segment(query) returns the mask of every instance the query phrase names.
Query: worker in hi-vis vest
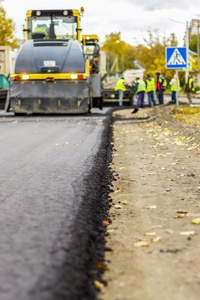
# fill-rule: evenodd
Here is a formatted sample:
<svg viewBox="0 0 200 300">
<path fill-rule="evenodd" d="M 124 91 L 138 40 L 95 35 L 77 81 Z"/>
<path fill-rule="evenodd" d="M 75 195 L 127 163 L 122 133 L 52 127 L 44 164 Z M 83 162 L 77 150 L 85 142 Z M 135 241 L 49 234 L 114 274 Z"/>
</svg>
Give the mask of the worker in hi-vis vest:
<svg viewBox="0 0 200 300">
<path fill-rule="evenodd" d="M 192 104 L 192 93 L 196 92 L 195 91 L 194 84 L 194 80 L 191 75 L 188 75 L 188 79 L 186 85 L 185 90 L 187 94 L 187 99 L 188 97 L 189 104 Z"/>
<path fill-rule="evenodd" d="M 165 91 L 167 86 L 167 82 L 164 77 L 163 75 L 162 75 L 158 72 L 156 72 L 156 79 L 155 84 L 156 92 L 158 103 L 159 104 L 161 105 L 164 104 L 164 91 Z"/>
<path fill-rule="evenodd" d="M 148 74 L 147 76 L 146 83 L 146 91 L 148 98 L 149 106 L 152 107 L 150 106 L 155 106 L 156 104 L 154 95 L 155 89 L 155 79 L 153 78 Z"/>
<path fill-rule="evenodd" d="M 179 80 L 177 75 L 175 74 L 169 83 L 171 86 L 171 91 L 172 93 L 171 94 L 172 100 L 176 105 L 177 101 L 177 94 L 176 96 L 177 92 L 176 94 L 177 90 L 177 79 L 178 81 L 178 91 L 180 91 L 180 80 Z"/>
<path fill-rule="evenodd" d="M 34 29 L 34 33 L 38 33 L 36 32 L 40 33 L 44 33 L 45 34 L 45 38 L 48 39 L 49 37 L 49 29 L 46 24 L 38 24 L 36 28 Z"/>
<path fill-rule="evenodd" d="M 138 108 L 140 108 L 144 107 L 144 99 L 146 87 L 146 85 L 144 81 L 145 80 L 143 80 L 138 77 L 136 79 L 136 83 L 135 88 L 134 90 L 137 95 L 137 108 L 135 108 L 132 112 L 132 113 L 136 113 L 138 110 Z"/>
<path fill-rule="evenodd" d="M 122 106 L 123 104 L 123 95 L 126 90 L 125 81 L 123 77 L 121 77 L 117 82 L 115 87 L 115 91 L 118 91 L 119 99 L 119 106 Z"/>
</svg>

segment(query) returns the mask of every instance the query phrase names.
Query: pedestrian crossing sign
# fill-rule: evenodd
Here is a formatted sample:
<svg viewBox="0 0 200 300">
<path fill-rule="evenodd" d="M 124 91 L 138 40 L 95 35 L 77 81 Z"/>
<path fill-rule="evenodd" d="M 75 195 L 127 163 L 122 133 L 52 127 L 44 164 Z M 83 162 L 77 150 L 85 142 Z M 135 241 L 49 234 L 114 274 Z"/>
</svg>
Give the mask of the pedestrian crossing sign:
<svg viewBox="0 0 200 300">
<path fill-rule="evenodd" d="M 167 47 L 166 50 L 166 68 L 169 69 L 187 68 L 188 64 L 187 59 L 187 48 L 185 47 Z"/>
</svg>

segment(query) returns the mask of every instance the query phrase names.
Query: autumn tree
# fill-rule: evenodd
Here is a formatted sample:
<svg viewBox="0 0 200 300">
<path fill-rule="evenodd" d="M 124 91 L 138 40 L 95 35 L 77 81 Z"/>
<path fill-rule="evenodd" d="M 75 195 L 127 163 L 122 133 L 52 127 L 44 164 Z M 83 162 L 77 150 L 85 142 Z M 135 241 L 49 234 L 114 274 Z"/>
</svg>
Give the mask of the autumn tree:
<svg viewBox="0 0 200 300">
<path fill-rule="evenodd" d="M 18 48 L 17 41 L 17 40 L 14 36 L 15 26 L 12 20 L 12 19 L 6 17 L 6 12 L 2 5 L 2 1 L 0 1 L 0 46 L 11 46 L 11 48 Z"/>
<path fill-rule="evenodd" d="M 167 81 L 168 82 L 169 82 L 174 74 L 175 71 L 170 69 L 166 69 L 166 62 L 165 51 L 166 47 L 173 47 L 177 46 L 178 43 L 175 34 L 171 34 L 167 39 L 164 35 L 161 38 L 159 30 L 156 29 L 152 31 L 149 30 L 148 34 L 148 38 L 144 39 L 144 45 L 140 45 L 136 46 L 137 51 L 136 52 L 136 57 L 139 62 L 145 70 L 145 75 L 149 74 L 154 77 L 156 72 L 160 72 L 159 73 L 164 75 Z"/>
<path fill-rule="evenodd" d="M 107 61 L 107 67 L 108 73 L 114 73 L 118 72 L 120 73 L 127 69 L 135 68 L 134 67 L 134 50 L 132 46 L 121 40 L 121 33 L 119 32 L 117 33 L 112 33 L 106 36 L 105 42 L 103 43 L 102 50 L 106 51 Z M 115 70 L 114 67 L 114 63 L 115 65 Z"/>
</svg>

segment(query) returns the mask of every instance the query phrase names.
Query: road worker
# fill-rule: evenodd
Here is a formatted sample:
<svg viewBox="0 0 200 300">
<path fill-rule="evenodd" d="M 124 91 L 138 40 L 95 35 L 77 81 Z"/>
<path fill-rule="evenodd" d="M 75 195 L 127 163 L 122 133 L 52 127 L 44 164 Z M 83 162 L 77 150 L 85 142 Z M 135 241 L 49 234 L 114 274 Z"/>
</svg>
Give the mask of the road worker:
<svg viewBox="0 0 200 300">
<path fill-rule="evenodd" d="M 146 81 L 146 90 L 148 98 L 149 105 L 150 107 L 154 105 L 155 106 L 156 104 L 154 95 L 155 87 L 155 82 L 154 78 L 152 78 L 148 73 Z"/>
<path fill-rule="evenodd" d="M 158 71 L 156 74 L 156 80 L 155 85 L 157 98 L 158 102 L 160 105 L 164 104 L 164 91 L 165 91 L 167 86 L 167 82 L 164 77 L 165 76 L 161 75 Z"/>
<path fill-rule="evenodd" d="M 193 94 L 195 90 L 194 87 L 194 80 L 192 76 L 190 75 L 188 75 L 188 79 L 187 81 L 185 90 L 187 94 L 187 99 L 188 97 L 189 104 L 192 104 L 192 92 Z"/>
<path fill-rule="evenodd" d="M 126 87 L 124 77 L 121 77 L 117 82 L 115 87 L 115 91 L 118 91 L 119 97 L 119 106 L 123 106 L 123 95 L 126 90 Z"/>
<path fill-rule="evenodd" d="M 131 112 L 134 113 L 135 113 L 139 110 L 137 109 L 140 108 L 144 107 L 144 99 L 146 87 L 146 85 L 144 81 L 145 80 L 143 80 L 138 77 L 136 79 L 135 92 L 137 95 L 137 108 L 133 108 L 135 109 Z"/>
<path fill-rule="evenodd" d="M 36 28 L 34 30 L 34 34 L 37 33 L 44 33 L 45 34 L 45 38 L 48 39 L 49 37 L 49 29 L 46 24 L 38 24 Z"/>
<path fill-rule="evenodd" d="M 171 93 L 172 99 L 172 100 L 176 105 L 177 101 L 177 94 L 176 96 L 177 92 L 176 94 L 177 90 L 177 79 L 178 81 L 178 91 L 180 91 L 180 80 L 179 80 L 177 75 L 174 75 L 170 82 L 168 83 L 171 85 L 171 89 L 172 95 Z"/>
</svg>

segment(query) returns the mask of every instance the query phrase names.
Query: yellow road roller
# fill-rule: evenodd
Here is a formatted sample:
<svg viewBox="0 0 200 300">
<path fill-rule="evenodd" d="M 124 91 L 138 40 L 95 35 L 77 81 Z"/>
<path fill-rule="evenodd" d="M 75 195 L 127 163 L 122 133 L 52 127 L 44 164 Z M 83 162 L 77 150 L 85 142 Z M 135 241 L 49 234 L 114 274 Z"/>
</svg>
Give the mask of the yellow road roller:
<svg viewBox="0 0 200 300">
<path fill-rule="evenodd" d="M 25 32 L 26 40 L 19 49 L 16 59 L 15 68 L 15 73 L 11 75 L 10 87 L 6 103 L 6 111 L 14 112 L 16 114 L 31 114 L 35 113 L 50 114 L 77 114 L 90 112 L 93 106 L 92 83 L 91 73 L 92 69 L 89 59 L 84 50 L 81 34 L 80 20 L 84 10 L 82 7 L 80 11 L 71 9 L 57 10 L 37 10 L 27 11 Z"/>
</svg>

